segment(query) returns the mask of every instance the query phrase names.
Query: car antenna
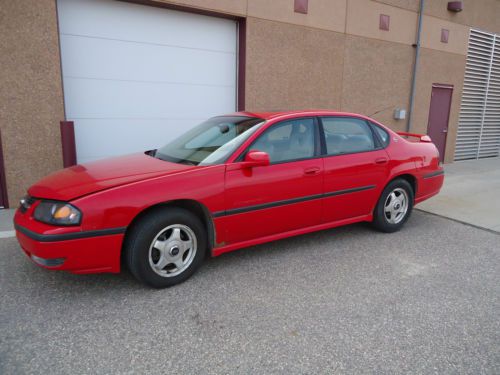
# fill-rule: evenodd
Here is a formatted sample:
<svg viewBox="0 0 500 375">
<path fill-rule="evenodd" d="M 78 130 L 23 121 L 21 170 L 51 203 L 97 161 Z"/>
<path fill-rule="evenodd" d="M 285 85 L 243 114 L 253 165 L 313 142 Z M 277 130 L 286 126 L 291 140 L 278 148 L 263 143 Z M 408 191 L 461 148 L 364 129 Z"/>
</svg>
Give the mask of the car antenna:
<svg viewBox="0 0 500 375">
<path fill-rule="evenodd" d="M 372 114 L 367 116 L 370 117 L 371 117 L 379 113 L 389 109 L 393 107 L 392 105 L 390 106 L 375 112 Z"/>
</svg>

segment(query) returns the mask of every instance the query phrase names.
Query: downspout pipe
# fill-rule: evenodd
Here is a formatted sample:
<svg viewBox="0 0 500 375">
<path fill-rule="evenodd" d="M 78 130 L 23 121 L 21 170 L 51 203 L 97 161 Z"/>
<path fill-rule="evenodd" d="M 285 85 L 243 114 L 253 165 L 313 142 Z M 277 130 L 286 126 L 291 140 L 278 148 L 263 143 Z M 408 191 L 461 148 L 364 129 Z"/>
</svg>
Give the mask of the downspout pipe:
<svg viewBox="0 0 500 375">
<path fill-rule="evenodd" d="M 417 71 L 420 54 L 421 42 L 421 35 L 423 14 L 424 8 L 425 0 L 420 0 L 419 12 L 418 19 L 417 38 L 415 48 L 416 46 L 415 59 L 413 69 L 410 98 L 409 108 L 408 115 L 408 120 L 406 128 L 406 132 L 411 132 L 414 104 L 416 85 Z"/>
</svg>

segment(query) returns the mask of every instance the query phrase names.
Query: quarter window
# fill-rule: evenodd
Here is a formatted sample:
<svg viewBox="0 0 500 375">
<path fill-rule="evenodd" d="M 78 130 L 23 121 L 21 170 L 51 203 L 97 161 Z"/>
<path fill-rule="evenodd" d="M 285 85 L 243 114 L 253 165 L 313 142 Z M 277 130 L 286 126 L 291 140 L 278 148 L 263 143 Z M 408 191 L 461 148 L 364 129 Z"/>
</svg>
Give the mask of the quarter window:
<svg viewBox="0 0 500 375">
<path fill-rule="evenodd" d="M 389 135 L 385 130 L 378 126 L 372 123 L 372 127 L 378 135 L 382 144 L 383 147 L 386 147 L 389 143 Z"/>
<path fill-rule="evenodd" d="M 374 150 L 375 146 L 373 134 L 368 124 L 363 120 L 354 118 L 342 117 L 328 117 L 322 119 L 323 128 L 325 137 L 327 155 L 335 155 L 369 151 Z"/>
<path fill-rule="evenodd" d="M 250 148 L 250 149 L 263 151 L 269 154 L 271 163 L 283 162 L 287 161 L 303 159 L 313 157 L 315 152 L 314 120 L 309 118 L 307 119 L 299 119 L 285 122 L 274 125 L 269 129 L 264 132 Z"/>
</svg>

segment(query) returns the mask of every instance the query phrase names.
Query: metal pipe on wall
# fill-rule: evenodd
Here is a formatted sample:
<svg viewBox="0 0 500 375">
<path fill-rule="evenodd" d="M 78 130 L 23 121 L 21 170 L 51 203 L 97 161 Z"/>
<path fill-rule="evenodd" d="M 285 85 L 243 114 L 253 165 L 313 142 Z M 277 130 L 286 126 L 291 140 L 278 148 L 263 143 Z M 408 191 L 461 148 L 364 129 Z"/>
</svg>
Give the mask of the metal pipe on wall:
<svg viewBox="0 0 500 375">
<path fill-rule="evenodd" d="M 411 87 L 409 108 L 408 115 L 408 120 L 406 128 L 406 131 L 409 132 L 411 131 L 413 112 L 414 106 L 414 102 L 416 87 L 416 83 L 417 71 L 419 59 L 421 43 L 421 36 L 423 13 L 425 0 L 420 0 L 418 20 L 417 36 L 416 45 L 415 60 L 413 68 L 413 73 Z"/>
</svg>

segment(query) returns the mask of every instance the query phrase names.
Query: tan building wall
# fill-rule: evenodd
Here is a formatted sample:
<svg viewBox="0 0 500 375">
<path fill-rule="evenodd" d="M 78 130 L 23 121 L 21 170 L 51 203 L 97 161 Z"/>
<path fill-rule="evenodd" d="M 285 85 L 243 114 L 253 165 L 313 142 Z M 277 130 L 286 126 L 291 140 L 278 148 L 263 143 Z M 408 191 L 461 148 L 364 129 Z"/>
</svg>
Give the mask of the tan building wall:
<svg viewBox="0 0 500 375">
<path fill-rule="evenodd" d="M 18 199 L 24 195 L 28 187 L 42 177 L 62 167 L 61 146 L 59 128 L 59 121 L 64 118 L 63 102 L 55 2 L 51 0 L 17 0 L 15 1 L 2 1 L 0 8 L 0 83 L 0 128 L 2 135 L 5 168 L 10 206 L 16 207 Z"/>
<path fill-rule="evenodd" d="M 309 14 L 294 13 L 294 0 L 157 0 L 150 3 L 178 5 L 246 18 L 246 110 L 324 108 L 369 114 L 396 130 L 405 130 L 407 120 L 393 120 L 394 108 L 408 108 L 416 41 L 419 0 L 309 0 Z M 59 121 L 64 118 L 55 0 L 19 1 L 2 2 L 0 9 L 1 53 L 0 119 L 10 204 L 15 205 L 28 186 L 47 173 L 62 167 Z M 452 161 L 455 142 L 469 31 L 471 26 L 500 34 L 500 0 L 464 0 L 464 12 L 452 13 L 446 10 L 448 0 L 427 0 L 423 20 L 421 59 L 418 69 L 413 126 L 413 131 L 426 132 L 432 83 L 446 83 L 454 86 L 445 161 Z M 390 15 L 390 31 L 379 30 L 379 14 Z M 440 42 L 442 28 L 450 31 L 448 44 Z"/>
<path fill-rule="evenodd" d="M 341 110 L 345 111 L 365 114 L 379 121 L 396 130 L 404 131 L 406 125 L 405 121 L 393 119 L 393 112 L 395 108 L 408 108 L 412 69 L 414 60 L 414 49 L 408 45 L 361 37 L 357 36 L 347 35 L 346 39 L 345 58 L 343 77 L 342 103 Z"/>
<path fill-rule="evenodd" d="M 248 17 L 247 24 L 246 108 L 251 111 L 266 110 L 281 110 L 313 108 L 329 108 L 340 109 L 342 84 L 343 55 L 345 36 L 339 33 L 325 30 L 317 30 L 302 26 Z"/>
</svg>

